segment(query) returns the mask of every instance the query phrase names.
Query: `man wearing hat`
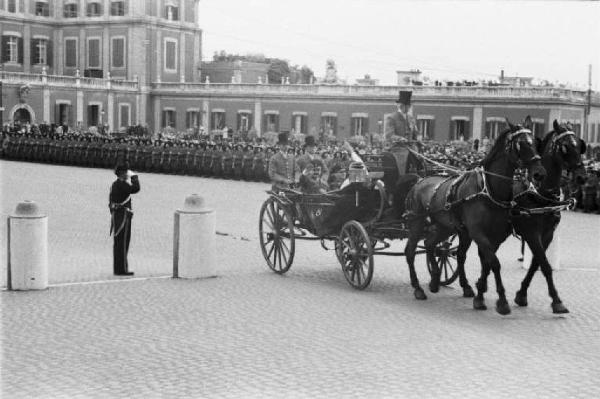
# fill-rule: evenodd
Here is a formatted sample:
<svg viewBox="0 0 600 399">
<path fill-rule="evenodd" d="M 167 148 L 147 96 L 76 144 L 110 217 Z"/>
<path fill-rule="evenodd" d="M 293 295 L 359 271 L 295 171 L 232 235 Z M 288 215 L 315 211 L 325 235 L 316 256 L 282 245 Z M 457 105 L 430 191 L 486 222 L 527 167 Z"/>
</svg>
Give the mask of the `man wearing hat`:
<svg viewBox="0 0 600 399">
<path fill-rule="evenodd" d="M 124 276 L 130 276 L 135 273 L 128 271 L 128 266 L 127 257 L 131 235 L 131 221 L 133 214 L 131 204 L 131 195 L 140 191 L 140 186 L 138 176 L 129 170 L 126 164 L 120 164 L 114 169 L 118 179 L 112 184 L 109 196 L 109 209 L 111 213 L 111 224 L 110 233 L 114 237 L 113 254 L 113 270 L 115 275 Z"/>
<path fill-rule="evenodd" d="M 287 133 L 280 133 L 278 136 L 277 148 L 280 150 L 269 159 L 268 174 L 272 184 L 272 190 L 277 192 L 282 189 L 289 188 L 297 181 L 296 176 L 299 176 L 300 170 L 295 158 L 294 154 L 288 154 L 288 150 L 289 142 Z"/>
<path fill-rule="evenodd" d="M 412 93 L 411 91 L 399 91 L 399 97 L 396 101 L 399 110 L 386 118 L 385 137 L 386 141 L 394 140 L 394 136 L 408 140 L 413 140 L 417 138 L 418 132 L 415 120 L 412 113 L 411 99 Z"/>
<path fill-rule="evenodd" d="M 320 180 L 323 185 L 327 187 L 329 176 L 329 170 L 326 164 L 322 159 L 319 154 L 316 154 L 316 148 L 315 137 L 311 135 L 305 136 L 305 153 L 298 156 L 297 161 L 299 168 L 303 175 L 307 175 L 308 173 L 307 168 L 310 164 L 311 169 L 315 164 L 319 164 L 321 172 Z"/>
</svg>

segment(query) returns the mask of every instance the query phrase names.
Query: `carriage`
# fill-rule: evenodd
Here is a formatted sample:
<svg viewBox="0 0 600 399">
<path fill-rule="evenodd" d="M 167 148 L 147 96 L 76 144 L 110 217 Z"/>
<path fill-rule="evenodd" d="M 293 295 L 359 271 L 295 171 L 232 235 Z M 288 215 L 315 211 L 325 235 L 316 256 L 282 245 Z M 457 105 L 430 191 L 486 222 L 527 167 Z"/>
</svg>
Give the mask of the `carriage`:
<svg viewBox="0 0 600 399">
<path fill-rule="evenodd" d="M 285 189 L 276 191 L 268 191 L 269 196 L 261 206 L 259 220 L 259 234 L 262 253 L 270 269 L 276 273 L 283 274 L 289 270 L 293 262 L 296 249 L 296 240 L 309 240 L 320 241 L 322 249 L 334 251 L 346 279 L 352 287 L 362 290 L 369 286 L 372 279 L 374 267 L 374 256 L 404 256 L 404 252 L 394 252 L 390 250 L 392 240 L 402 240 L 409 236 L 404 217 L 396 215 L 388 199 L 388 195 L 384 184 L 386 171 L 381 158 L 370 157 L 367 164 L 369 172 L 368 176 L 358 170 L 349 169 L 349 184 L 343 188 L 325 193 L 310 194 L 294 189 Z M 430 274 L 432 270 L 432 261 L 436 261 L 441 271 L 441 284 L 446 285 L 451 284 L 458 276 L 456 257 L 456 236 L 437 244 L 432 260 L 427 257 L 427 264 Z M 426 253 L 424 246 L 419 246 L 418 254 Z"/>
</svg>

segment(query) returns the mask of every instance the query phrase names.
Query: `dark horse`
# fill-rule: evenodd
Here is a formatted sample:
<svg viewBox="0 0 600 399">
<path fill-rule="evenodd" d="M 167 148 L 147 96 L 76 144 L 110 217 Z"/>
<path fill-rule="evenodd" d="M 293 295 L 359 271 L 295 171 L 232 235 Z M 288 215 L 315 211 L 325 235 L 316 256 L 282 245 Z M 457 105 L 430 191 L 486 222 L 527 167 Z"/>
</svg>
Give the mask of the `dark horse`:
<svg viewBox="0 0 600 399">
<path fill-rule="evenodd" d="M 542 157 L 542 163 L 548 174 L 537 191 L 527 190 L 515 195 L 515 201 L 519 207 L 523 207 L 525 211 L 522 215 L 513 218 L 513 225 L 516 232 L 526 241 L 532 252 L 532 261 L 527 273 L 515 298 L 515 302 L 520 306 L 527 306 L 527 290 L 536 271 L 540 268 L 547 282 L 549 295 L 552 299 L 551 307 L 554 313 L 568 313 L 568 309 L 563 304 L 559 297 L 553 281 L 552 270 L 545 253 L 553 238 L 554 232 L 561 218 L 560 206 L 555 208 L 560 199 L 560 185 L 563 169 L 567 170 L 578 184 L 584 184 L 586 173 L 581 157 L 585 153 L 586 145 L 582 139 L 577 138 L 568 125 L 560 124 L 554 119 L 553 128 L 538 145 L 538 151 Z M 537 208 L 541 212 L 526 212 L 532 208 Z"/>
<path fill-rule="evenodd" d="M 407 221 L 409 233 L 405 252 L 416 299 L 427 299 L 419 284 L 414 268 L 415 251 L 419 240 L 425 236 L 424 242 L 428 257 L 432 260 L 432 277 L 429 290 L 436 293 L 439 289 L 440 273 L 433 256 L 436 244 L 458 232 L 460 242 L 457 254 L 457 262 L 463 265 L 472 239 L 477 243 L 482 266 L 481 276 L 477 284 L 478 292 L 474 299 L 474 308 L 480 310 L 486 309 L 483 296 L 487 289 L 487 278 L 493 270 L 499 299 L 496 304 L 496 310 L 503 315 L 510 313 L 500 273 L 500 263 L 495 253 L 500 245 L 511 233 L 509 209 L 511 208 L 513 175 L 518 165 L 522 163 L 536 180 L 544 179 L 545 172 L 533 143 L 531 131 L 520 126 L 508 123 L 509 128 L 500 135 L 482 163 L 482 167 L 468 172 L 460 176 L 447 177 L 437 176 L 428 177 L 418 182 L 409 192 L 406 199 Z M 472 292 L 462 272 L 459 281 L 465 292 L 465 296 L 472 296 Z"/>
</svg>

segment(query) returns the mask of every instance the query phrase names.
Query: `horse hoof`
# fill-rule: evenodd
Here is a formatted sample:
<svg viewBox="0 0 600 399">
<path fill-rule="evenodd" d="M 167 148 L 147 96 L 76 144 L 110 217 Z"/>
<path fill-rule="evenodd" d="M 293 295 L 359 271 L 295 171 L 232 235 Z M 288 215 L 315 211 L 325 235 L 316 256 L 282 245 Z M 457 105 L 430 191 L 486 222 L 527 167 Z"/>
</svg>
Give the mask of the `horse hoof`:
<svg viewBox="0 0 600 399">
<path fill-rule="evenodd" d="M 429 285 L 430 292 L 435 293 L 437 293 L 439 290 L 439 284 L 435 284 L 431 283 Z"/>
<path fill-rule="evenodd" d="M 511 311 L 510 307 L 506 301 L 502 301 L 498 300 L 496 304 L 496 310 L 499 314 L 503 315 L 507 315 L 511 313 Z"/>
<path fill-rule="evenodd" d="M 424 292 L 421 288 L 416 288 L 414 292 L 414 295 L 417 300 L 426 300 L 427 298 L 426 294 Z"/>
<path fill-rule="evenodd" d="M 473 290 L 470 286 L 466 286 L 468 287 L 463 288 L 463 297 L 467 298 L 471 298 L 475 296 L 475 294 Z"/>
<path fill-rule="evenodd" d="M 523 307 L 528 306 L 528 304 L 527 295 L 519 292 L 517 292 L 517 293 L 514 300 L 517 305 Z"/>
<path fill-rule="evenodd" d="M 561 303 L 563 302 L 559 302 L 557 303 L 553 303 L 552 305 L 552 309 L 554 314 L 564 314 L 569 313 L 569 310 Z"/>
<path fill-rule="evenodd" d="M 487 307 L 483 298 L 479 298 L 475 297 L 473 301 L 473 306 L 475 310 L 487 310 Z"/>
</svg>

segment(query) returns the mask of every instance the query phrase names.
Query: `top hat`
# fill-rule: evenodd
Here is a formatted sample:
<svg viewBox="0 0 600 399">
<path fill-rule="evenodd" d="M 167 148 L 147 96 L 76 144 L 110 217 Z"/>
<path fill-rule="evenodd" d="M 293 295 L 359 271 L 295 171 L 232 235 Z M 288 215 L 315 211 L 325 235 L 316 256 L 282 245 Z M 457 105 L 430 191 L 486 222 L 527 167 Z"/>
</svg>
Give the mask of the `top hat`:
<svg viewBox="0 0 600 399">
<path fill-rule="evenodd" d="M 412 91 L 399 91 L 399 96 L 398 100 L 394 101 L 397 103 L 406 105 L 410 105 L 411 101 Z"/>
<path fill-rule="evenodd" d="M 315 137 L 311 135 L 307 135 L 305 138 L 305 146 L 316 146 Z"/>
<path fill-rule="evenodd" d="M 288 145 L 289 143 L 288 134 L 286 133 L 279 133 L 278 136 L 278 140 L 277 144 L 280 145 Z"/>
</svg>

